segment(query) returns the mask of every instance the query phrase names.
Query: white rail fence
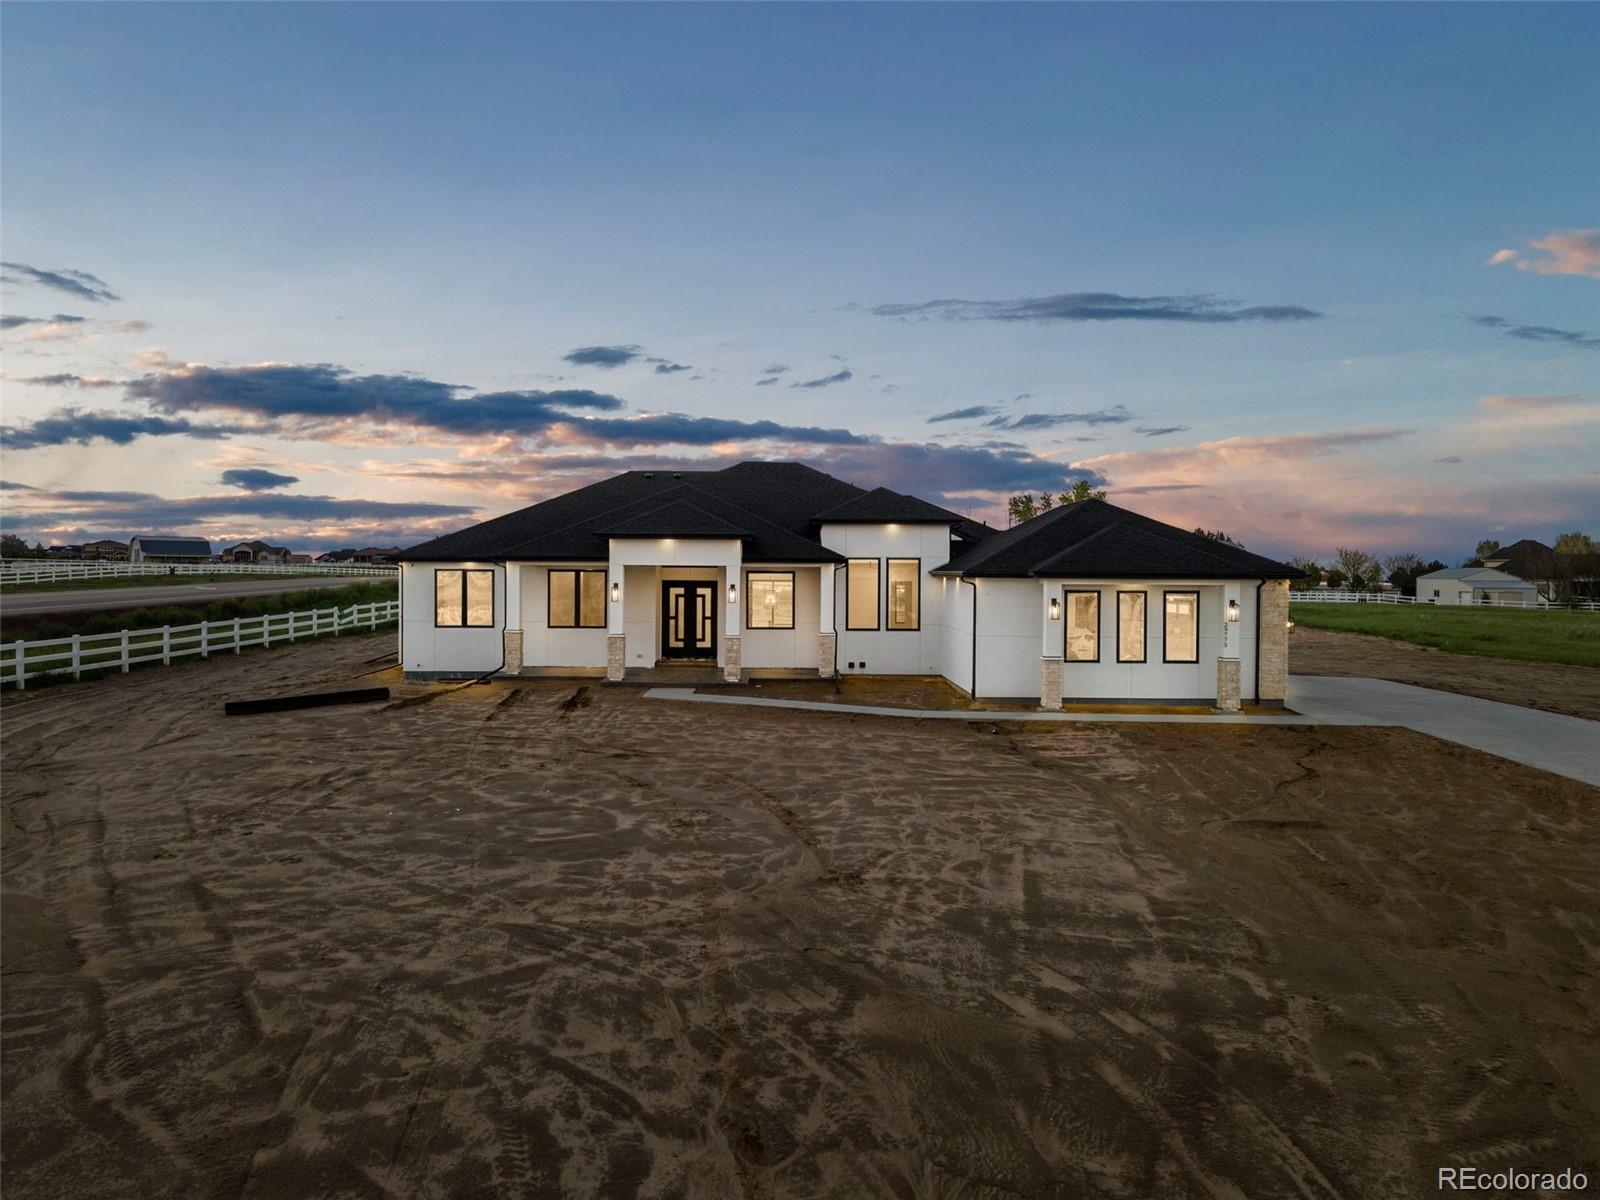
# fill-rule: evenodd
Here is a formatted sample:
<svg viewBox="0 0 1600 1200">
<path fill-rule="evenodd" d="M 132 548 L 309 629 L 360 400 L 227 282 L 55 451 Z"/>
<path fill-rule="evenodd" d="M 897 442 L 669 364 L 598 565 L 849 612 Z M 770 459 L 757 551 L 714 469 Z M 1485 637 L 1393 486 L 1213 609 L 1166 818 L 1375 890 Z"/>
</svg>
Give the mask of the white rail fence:
<svg viewBox="0 0 1600 1200">
<path fill-rule="evenodd" d="M 85 672 L 116 670 L 127 673 L 133 665 L 158 662 L 169 666 L 177 658 L 232 652 L 237 655 L 245 647 L 266 646 L 348 631 L 372 629 L 399 620 L 399 600 L 211 621 L 194 624 L 30 641 L 14 641 L 0 648 L 0 684 L 25 689 L 30 678 L 71 674 L 76 680 Z"/>
<path fill-rule="evenodd" d="M 1290 591 L 1291 602 L 1332 603 L 1363 603 L 1429 606 L 1429 602 L 1394 592 L 1358 592 L 1330 588 L 1326 589 Z M 1541 599 L 1536 601 L 1480 599 L 1467 604 L 1434 605 L 1441 608 L 1474 607 L 1486 607 L 1535 610 L 1563 610 L 1600 612 L 1600 601 L 1576 601 L 1569 603 L 1559 603 Z"/>
<path fill-rule="evenodd" d="M 217 575 L 304 576 L 372 576 L 395 577 L 398 569 L 395 565 L 373 564 L 298 564 L 184 563 L 72 562 L 52 562 L 41 560 L 11 560 L 0 564 L 0 585 L 145 576 Z"/>
</svg>

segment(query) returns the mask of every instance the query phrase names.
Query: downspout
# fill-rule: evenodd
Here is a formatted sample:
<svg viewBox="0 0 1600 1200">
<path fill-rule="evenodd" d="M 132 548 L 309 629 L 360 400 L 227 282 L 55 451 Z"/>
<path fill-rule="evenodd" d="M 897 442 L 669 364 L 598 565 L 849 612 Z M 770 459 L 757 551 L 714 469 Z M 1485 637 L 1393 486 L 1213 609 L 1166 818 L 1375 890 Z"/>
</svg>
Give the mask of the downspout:
<svg viewBox="0 0 1600 1200">
<path fill-rule="evenodd" d="M 833 578 L 834 594 L 834 624 L 833 677 L 837 680 L 839 676 L 837 663 L 839 644 L 839 623 L 838 619 L 839 603 L 840 572 L 836 568 Z"/>
<path fill-rule="evenodd" d="M 973 590 L 972 610 L 971 653 L 971 672 L 970 676 L 971 690 L 970 694 L 977 699 L 976 676 L 977 648 L 977 609 L 978 591 L 975 581 L 962 578 L 959 582 L 969 584 Z"/>
<path fill-rule="evenodd" d="M 502 650 L 502 659 L 499 667 L 477 677 L 469 682 L 477 683 L 484 682 L 504 672 L 506 664 L 506 656 L 504 622 L 505 614 L 505 596 L 507 584 L 506 573 L 511 568 L 506 564 L 502 562 L 501 585 L 501 592 L 499 610 L 502 616 L 501 634 Z"/>
<path fill-rule="evenodd" d="M 1259 692 L 1260 678 L 1260 664 L 1262 655 L 1263 631 L 1261 620 L 1261 591 L 1266 581 L 1262 579 L 1257 581 L 1255 596 L 1256 645 L 1254 655 L 1254 702 L 1259 705 L 1261 701 Z"/>
</svg>

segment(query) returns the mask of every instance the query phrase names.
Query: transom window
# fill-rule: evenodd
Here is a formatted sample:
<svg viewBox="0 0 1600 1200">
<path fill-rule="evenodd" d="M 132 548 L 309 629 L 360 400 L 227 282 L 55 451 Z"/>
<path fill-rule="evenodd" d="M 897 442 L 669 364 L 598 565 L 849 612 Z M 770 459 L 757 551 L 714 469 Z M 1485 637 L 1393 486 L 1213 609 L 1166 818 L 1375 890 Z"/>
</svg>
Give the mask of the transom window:
<svg viewBox="0 0 1600 1200">
<path fill-rule="evenodd" d="M 435 627 L 492 627 L 494 623 L 494 570 L 438 569 L 435 573 Z"/>
<path fill-rule="evenodd" d="M 749 572 L 746 577 L 746 592 L 747 604 L 746 625 L 748 629 L 794 629 L 794 574 L 790 572 Z"/>
<path fill-rule="evenodd" d="M 1100 596 L 1099 591 L 1080 591 L 1068 590 L 1066 594 L 1067 620 L 1065 639 L 1065 659 L 1070 662 L 1099 662 Z"/>
<path fill-rule="evenodd" d="M 552 628 L 602 628 L 606 627 L 605 596 L 607 573 L 604 569 L 566 570 L 551 569 L 549 573 L 548 626 Z"/>
<path fill-rule="evenodd" d="M 920 629 L 920 559 L 892 559 L 887 559 L 887 629 L 914 631 Z"/>
<path fill-rule="evenodd" d="M 1147 594 L 1142 591 L 1118 593 L 1117 628 L 1117 658 L 1119 662 L 1141 663 L 1146 661 L 1146 624 Z"/>
<path fill-rule="evenodd" d="M 880 628 L 879 591 L 880 561 L 876 559 L 848 559 L 846 570 L 846 630 L 876 630 Z"/>
<path fill-rule="evenodd" d="M 1164 592 L 1164 661 L 1172 663 L 1198 663 L 1198 630 L 1199 592 Z"/>
</svg>

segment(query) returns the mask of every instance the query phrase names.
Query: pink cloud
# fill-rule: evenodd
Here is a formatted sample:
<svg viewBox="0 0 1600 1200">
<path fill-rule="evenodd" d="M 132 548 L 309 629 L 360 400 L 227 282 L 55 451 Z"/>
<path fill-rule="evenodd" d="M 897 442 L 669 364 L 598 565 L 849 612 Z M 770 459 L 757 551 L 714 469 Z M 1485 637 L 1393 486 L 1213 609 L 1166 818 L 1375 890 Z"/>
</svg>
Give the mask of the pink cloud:
<svg viewBox="0 0 1600 1200">
<path fill-rule="evenodd" d="M 1509 248 L 1498 250 L 1485 263 L 1491 266 L 1513 263 L 1517 269 L 1543 275 L 1570 275 L 1600 278 L 1600 228 L 1554 232 L 1542 238 L 1528 240 L 1526 249 L 1521 250 Z"/>
</svg>

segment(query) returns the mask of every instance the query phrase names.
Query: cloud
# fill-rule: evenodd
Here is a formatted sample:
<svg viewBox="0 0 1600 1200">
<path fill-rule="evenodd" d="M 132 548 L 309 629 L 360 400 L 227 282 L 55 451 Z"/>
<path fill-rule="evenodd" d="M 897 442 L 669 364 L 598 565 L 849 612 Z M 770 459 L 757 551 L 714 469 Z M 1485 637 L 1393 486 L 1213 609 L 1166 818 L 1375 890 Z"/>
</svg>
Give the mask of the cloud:
<svg viewBox="0 0 1600 1200">
<path fill-rule="evenodd" d="M 974 405 L 933 415 L 926 420 L 928 424 L 952 421 L 970 420 L 995 415 L 1000 411 L 998 407 L 993 405 Z"/>
<path fill-rule="evenodd" d="M 0 427 L 0 438 L 9 450 L 15 451 L 70 444 L 87 445 L 97 440 L 124 445 L 141 436 L 185 436 L 206 439 L 216 439 L 248 430 L 244 426 L 220 424 L 195 424 L 184 418 L 173 419 L 157 416 L 128 416 L 112 411 L 87 412 L 70 407 L 55 410 L 47 416 L 29 424 Z"/>
<path fill-rule="evenodd" d="M 0 268 L 16 274 L 0 276 L 5 282 L 20 283 L 32 283 L 66 293 L 80 299 L 95 302 L 115 301 L 121 299 L 104 281 L 90 273 L 71 269 L 46 270 L 15 262 L 0 262 Z"/>
<path fill-rule="evenodd" d="M 1248 321 L 1278 322 L 1317 319 L 1324 315 L 1302 306 L 1286 305 L 1241 307 L 1238 303 L 1203 294 L 1135 297 L 1111 293 L 1081 292 L 1012 300 L 981 300 L 944 299 L 915 303 L 880 304 L 867 309 L 875 315 L 906 319 L 987 320 L 1007 322 L 1078 322 L 1134 320 L 1215 324 Z"/>
<path fill-rule="evenodd" d="M 68 325 L 86 322 L 87 318 L 82 316 L 59 313 L 49 317 L 33 317 L 18 315 L 10 315 L 0 316 L 0 332 L 29 325 L 45 324 L 58 325 Z"/>
<path fill-rule="evenodd" d="M 1178 425 L 1159 427 L 1142 426 L 1135 427 L 1135 432 L 1148 437 L 1163 436 L 1181 432 L 1187 432 L 1190 427 Z"/>
<path fill-rule="evenodd" d="M 670 374 L 693 370 L 692 366 L 675 363 L 662 360 L 650 360 L 656 362 L 654 373 L 660 375 Z"/>
<path fill-rule="evenodd" d="M 252 492 L 261 492 L 288 486 L 300 481 L 298 477 L 282 474 L 259 468 L 235 468 L 222 471 L 220 481 L 225 485 Z"/>
<path fill-rule="evenodd" d="M 0 480 L 0 491 L 24 491 L 35 492 L 41 490 L 36 487 L 12 481 L 4 480 Z"/>
<path fill-rule="evenodd" d="M 759 373 L 763 375 L 772 375 L 774 376 L 786 373 L 791 369 L 787 364 L 771 364 Z"/>
<path fill-rule="evenodd" d="M 790 384 L 792 388 L 817 389 L 848 381 L 853 378 L 853 372 L 847 368 L 833 374 L 806 381 Z"/>
<path fill-rule="evenodd" d="M 1485 263 L 1491 267 L 1512 262 L 1518 270 L 1544 275 L 1568 275 L 1600 278 L 1600 228 L 1552 232 L 1544 238 L 1529 240 L 1523 250 L 1506 248 L 1495 252 Z"/>
<path fill-rule="evenodd" d="M 775 376 L 771 377 L 763 378 L 756 381 L 756 386 L 765 386 L 774 384 L 778 382 L 778 378 Z"/>
<path fill-rule="evenodd" d="M 88 389 L 96 389 L 123 386 L 126 381 L 94 376 L 86 376 L 65 372 L 26 377 L 18 377 L 15 381 L 24 384 L 45 387 L 68 387 Z"/>
<path fill-rule="evenodd" d="M 1433 460 L 1435 464 L 1450 465 L 1457 465 L 1463 462 L 1462 457 L 1457 455 L 1450 455 L 1437 458 Z"/>
<path fill-rule="evenodd" d="M 1093 426 L 1124 423 L 1134 418 L 1121 404 L 1112 408 L 1083 412 L 1051 413 L 1032 413 L 1012 418 L 1001 416 L 995 417 L 985 422 L 985 427 L 1017 431 L 1049 429 L 1069 424 L 1085 424 Z"/>
<path fill-rule="evenodd" d="M 1542 342 L 1555 342 L 1590 349 L 1600 348 L 1600 337 L 1580 331 L 1572 331 L 1539 325 L 1518 324 L 1506 318 L 1493 315 L 1481 315 L 1468 318 L 1475 324 L 1500 331 L 1506 336 L 1523 340 Z"/>
<path fill-rule="evenodd" d="M 563 360 L 571 364 L 581 366 L 594 366 L 606 369 L 618 368 L 644 356 L 641 346 L 632 344 L 627 345 L 597 346 L 579 347 L 562 356 Z"/>
<path fill-rule="evenodd" d="M 1268 463 L 1298 463 L 1356 448 L 1392 441 L 1409 435 L 1413 430 L 1396 427 L 1376 427 L 1351 430 L 1229 438 L 1180 447 L 1120 452 L 1084 460 L 1087 464 L 1116 477 L 1118 470 L 1133 467 L 1143 473 L 1172 469 L 1205 470 L 1252 466 Z"/>
</svg>

